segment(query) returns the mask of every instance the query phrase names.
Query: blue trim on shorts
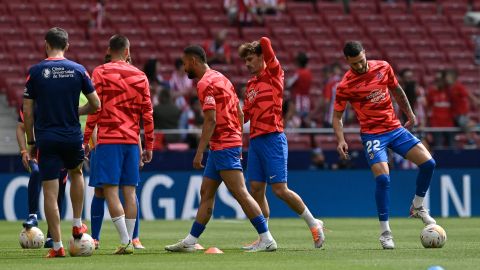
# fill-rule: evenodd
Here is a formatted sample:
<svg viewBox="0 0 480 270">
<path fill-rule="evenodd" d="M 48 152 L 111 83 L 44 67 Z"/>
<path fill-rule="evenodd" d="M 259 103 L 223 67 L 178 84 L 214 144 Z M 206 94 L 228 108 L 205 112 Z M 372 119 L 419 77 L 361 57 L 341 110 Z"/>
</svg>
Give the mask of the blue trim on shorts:
<svg viewBox="0 0 480 270">
<path fill-rule="evenodd" d="M 284 133 L 279 133 L 275 132 L 259 136 L 251 139 L 248 152 L 247 171 L 247 179 L 250 181 L 255 181 L 264 182 L 269 184 L 280 183 L 287 183 L 288 171 L 287 167 L 288 159 L 288 146 L 287 139 Z"/>
<path fill-rule="evenodd" d="M 207 161 L 204 170 L 203 176 L 218 181 L 223 181 L 220 175 L 220 171 L 229 170 L 238 170 L 243 171 L 241 160 L 242 147 L 233 147 L 220 150 L 213 151 L 209 151 Z"/>
<path fill-rule="evenodd" d="M 395 152 L 405 158 L 408 151 L 421 142 L 418 138 L 411 134 L 407 129 L 401 127 L 392 131 L 380 134 L 368 134 L 362 133 L 361 137 L 364 148 L 364 152 L 369 166 L 371 166 L 376 163 L 383 162 L 388 162 L 388 148 L 392 149 Z"/>
<path fill-rule="evenodd" d="M 138 144 L 101 144 L 96 146 L 95 160 L 96 158 L 95 167 L 95 181 L 100 185 L 137 186 L 140 180 L 139 169 L 140 154 Z"/>
</svg>

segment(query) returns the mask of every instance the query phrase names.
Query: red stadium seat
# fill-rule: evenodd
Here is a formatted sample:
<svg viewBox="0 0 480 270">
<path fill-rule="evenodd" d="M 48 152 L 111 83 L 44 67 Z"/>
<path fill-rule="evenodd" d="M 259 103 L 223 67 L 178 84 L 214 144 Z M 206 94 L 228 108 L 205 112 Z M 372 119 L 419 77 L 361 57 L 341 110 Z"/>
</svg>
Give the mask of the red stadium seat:
<svg viewBox="0 0 480 270">
<path fill-rule="evenodd" d="M 425 26 L 430 27 L 438 27 L 447 26 L 448 24 L 447 18 L 443 15 L 419 15 L 418 17 L 420 22 Z"/>
<path fill-rule="evenodd" d="M 148 29 L 148 31 L 150 35 L 151 38 L 156 39 L 161 38 L 167 40 L 176 39 L 178 38 L 178 34 L 176 30 L 170 27 L 164 27 L 160 26 L 158 27 L 152 27 Z"/>
<path fill-rule="evenodd" d="M 10 11 L 10 15 L 11 14 L 15 16 L 30 15 L 34 16 L 33 15 L 37 14 L 37 11 L 34 5 L 27 3 L 9 2 L 11 3 L 7 3 L 7 5 Z"/>
<path fill-rule="evenodd" d="M 384 26 L 380 25 L 374 25 L 366 27 L 366 30 L 369 35 L 371 39 L 375 40 L 380 39 L 393 39 L 397 37 L 397 34 L 394 27 L 388 26 L 389 25 Z"/>
<path fill-rule="evenodd" d="M 206 39 L 208 36 L 208 34 L 204 27 L 195 27 L 191 26 L 193 27 L 186 27 L 180 28 L 178 29 L 180 37 L 188 40 L 197 39 Z"/>
<path fill-rule="evenodd" d="M 398 30 L 401 35 L 404 39 L 422 39 L 426 37 L 427 37 L 427 33 L 424 28 L 419 26 L 415 27 L 416 26 L 411 26 L 409 27 L 399 27 Z"/>
<path fill-rule="evenodd" d="M 213 1 L 199 1 L 193 3 L 193 7 L 199 15 L 216 15 L 224 13 L 222 3 L 220 3 Z"/>
<path fill-rule="evenodd" d="M 286 9 L 289 13 L 294 14 L 303 14 L 301 15 L 308 14 L 313 14 L 314 12 L 314 8 L 315 8 L 313 3 L 300 2 L 296 2 L 289 1 L 286 5 Z"/>
<path fill-rule="evenodd" d="M 468 3 L 464 3 L 457 1 L 454 2 L 450 1 L 446 1 L 442 3 L 441 4 L 442 10 L 444 14 L 449 15 L 465 15 L 465 14 L 468 10 Z"/>
<path fill-rule="evenodd" d="M 273 29 L 283 27 L 292 27 L 292 21 L 290 17 L 286 15 L 277 15 L 275 16 L 267 16 L 264 18 L 265 24 L 265 25 L 269 27 L 273 30 Z"/>
<path fill-rule="evenodd" d="M 169 22 L 167 17 L 165 16 L 141 16 L 138 18 L 143 27 L 149 28 L 156 27 L 167 27 L 169 26 Z"/>
<path fill-rule="evenodd" d="M 269 36 L 270 34 L 268 29 L 267 28 L 259 27 L 253 27 L 249 28 L 242 28 L 242 33 L 243 39 L 248 40 L 246 41 L 251 41 L 260 39 L 263 36 Z"/>
<path fill-rule="evenodd" d="M 137 21 L 137 17 L 133 15 L 126 15 L 122 16 L 111 16 L 107 17 L 107 21 L 109 26 L 118 30 L 118 31 L 122 31 L 126 29 L 138 28 L 139 22 Z"/>
<path fill-rule="evenodd" d="M 130 10 L 128 5 L 129 4 L 116 1 L 109 1 L 106 5 L 105 7 L 108 18 L 112 19 L 114 17 L 122 17 L 131 13 L 128 11 Z"/>
<path fill-rule="evenodd" d="M 463 51 L 447 51 L 447 56 L 450 61 L 450 62 L 460 64 L 458 63 L 467 64 L 473 64 L 474 62 L 474 58 L 473 54 L 469 51 L 461 50 Z"/>
<path fill-rule="evenodd" d="M 417 17 L 414 16 L 410 14 L 390 14 L 387 16 L 386 17 L 392 26 L 401 27 L 405 27 L 414 26 L 418 24 Z"/>
<path fill-rule="evenodd" d="M 354 17 L 350 15 L 325 15 L 326 23 L 327 21 L 329 25 L 334 28 L 343 27 L 345 28 L 350 27 L 354 27 L 355 25 Z"/>
<path fill-rule="evenodd" d="M 223 64 L 215 64 L 211 66 L 212 68 L 220 72 L 228 77 L 234 76 L 236 75 L 240 75 L 239 71 L 235 65 Z"/>
<path fill-rule="evenodd" d="M 294 55 L 298 52 L 305 52 L 312 49 L 310 45 L 310 43 L 303 41 L 305 40 L 288 39 L 284 39 L 282 40 L 281 41 L 282 47 L 287 50 Z"/>
<path fill-rule="evenodd" d="M 311 41 L 314 48 L 321 51 L 322 50 L 328 50 L 330 51 L 335 50 L 339 51 L 342 49 L 342 45 L 340 41 L 336 39 L 316 39 Z"/>
<path fill-rule="evenodd" d="M 417 16 L 432 15 L 439 14 L 439 10 L 440 6 L 436 3 L 428 2 L 413 2 L 412 5 L 411 10 L 412 10 L 414 14 L 419 15 Z"/>
<path fill-rule="evenodd" d="M 440 39 L 437 39 L 438 48 L 443 51 L 449 52 L 452 51 L 467 51 L 468 49 L 467 45 L 466 44 L 463 39 L 457 38 L 448 39 L 442 38 L 438 38 Z"/>
<path fill-rule="evenodd" d="M 47 28 L 47 20 L 45 19 L 46 18 L 41 16 L 27 15 L 20 15 L 22 16 L 18 16 L 18 20 L 21 26 L 25 29 L 27 29 L 33 27 L 40 27 Z"/>
<path fill-rule="evenodd" d="M 226 40 L 228 41 L 232 39 L 239 39 L 239 33 L 237 28 L 231 27 L 217 26 L 213 26 L 215 27 L 209 27 L 210 35 L 213 39 L 220 31 L 226 31 L 227 33 L 227 35 Z"/>
<path fill-rule="evenodd" d="M 454 27 L 450 26 L 432 26 L 427 28 L 431 36 L 437 39 L 454 39 L 459 38 L 457 31 Z"/>
<path fill-rule="evenodd" d="M 64 16 L 54 16 L 48 17 L 48 21 L 49 27 L 60 27 L 64 29 L 65 29 L 68 33 L 69 29 L 75 28 L 78 28 L 79 23 L 77 22 L 75 18 L 71 16 L 67 16 L 63 15 Z"/>
<path fill-rule="evenodd" d="M 157 16 L 161 14 L 160 10 L 160 6 L 158 2 L 151 2 L 153 3 L 147 2 L 138 2 L 134 1 L 136 2 L 130 3 L 130 10 L 134 12 L 135 14 L 145 16 Z"/>
<path fill-rule="evenodd" d="M 330 2 L 316 1 L 318 2 L 317 5 L 318 12 L 324 15 L 339 15 L 344 14 L 344 8 L 342 3 L 338 2 L 334 3 Z M 309 14 L 306 12 L 304 12 L 304 14 Z M 301 14 L 301 13 L 302 12 L 298 13 Z"/>
<path fill-rule="evenodd" d="M 337 50 L 325 49 L 320 52 L 321 53 L 323 54 L 323 59 L 325 60 L 325 64 L 330 64 L 344 61 L 344 56 L 342 50 Z"/>
<path fill-rule="evenodd" d="M 169 18 L 171 25 L 178 28 L 183 27 L 193 27 L 198 26 L 198 21 L 197 17 L 193 14 L 187 14 L 181 15 L 174 13 L 175 14 L 170 14 Z"/>
<path fill-rule="evenodd" d="M 156 43 L 154 41 L 144 38 L 136 40 L 134 40 L 130 39 L 131 47 L 132 51 L 143 51 L 147 52 L 156 51 L 157 49 Z M 131 37 L 128 35 L 127 33 L 127 37 Z"/>
<path fill-rule="evenodd" d="M 298 27 L 304 28 L 311 27 L 309 28 L 318 27 L 323 24 L 323 22 L 320 16 L 316 14 L 297 14 L 293 15 L 293 21 L 295 22 Z"/>
<path fill-rule="evenodd" d="M 430 50 L 426 51 L 416 51 L 417 57 L 421 62 L 426 63 L 433 65 L 436 64 L 440 65 L 446 63 L 447 61 L 445 54 L 442 52 L 434 50 Z"/>
<path fill-rule="evenodd" d="M 201 16 L 200 19 L 205 26 L 209 28 L 212 27 L 228 27 L 228 21 L 226 16 L 222 14 L 218 14 L 218 15 L 205 16 Z"/>
<path fill-rule="evenodd" d="M 457 64 L 456 66 L 458 73 L 460 76 L 473 77 L 479 77 L 480 73 L 479 67 L 473 64 Z"/>
<path fill-rule="evenodd" d="M 47 18 L 50 17 L 66 15 L 68 13 L 66 4 L 61 3 L 49 2 L 46 2 L 42 3 L 37 3 L 37 7 L 39 11 L 43 16 Z"/>
<path fill-rule="evenodd" d="M 293 39 L 297 41 L 303 41 L 304 38 L 301 31 L 298 28 L 294 27 L 282 27 L 280 28 L 272 28 L 272 34 L 278 39 Z"/>
<path fill-rule="evenodd" d="M 352 1 L 349 6 L 350 6 L 350 12 L 354 14 L 373 14 L 377 13 L 377 6 L 375 2 L 376 1 L 370 1 L 360 2 Z"/>
<path fill-rule="evenodd" d="M 341 42 L 345 42 L 351 40 L 357 40 L 362 41 L 366 39 L 367 39 L 367 37 L 364 33 L 362 28 L 353 26 L 349 27 L 336 27 L 335 31 Z"/>
<path fill-rule="evenodd" d="M 389 16 L 395 14 L 405 14 L 407 10 L 407 8 L 404 2 L 381 2 L 380 5 L 380 11 L 383 13 L 388 15 Z"/>
<path fill-rule="evenodd" d="M 436 44 L 434 40 L 427 38 L 423 38 L 425 39 L 413 39 L 407 40 L 408 46 L 409 47 L 411 51 L 417 51 L 422 50 L 420 51 L 436 50 L 437 48 Z"/>
<path fill-rule="evenodd" d="M 189 3 L 185 3 L 184 1 L 176 1 L 174 2 L 163 2 L 162 5 L 162 10 L 168 14 L 173 13 L 171 12 L 175 13 L 187 14 L 191 11 Z"/>
<path fill-rule="evenodd" d="M 384 15 L 380 14 L 368 14 L 368 16 L 364 16 L 362 15 L 356 14 L 356 19 L 360 24 L 366 28 L 376 27 L 381 26 L 385 27 L 387 24 L 387 20 Z"/>
<path fill-rule="evenodd" d="M 1 15 L 0 16 L 0 27 L 16 27 L 17 25 L 17 21 L 15 17 L 14 16 L 4 15 L 5 13 Z"/>
</svg>

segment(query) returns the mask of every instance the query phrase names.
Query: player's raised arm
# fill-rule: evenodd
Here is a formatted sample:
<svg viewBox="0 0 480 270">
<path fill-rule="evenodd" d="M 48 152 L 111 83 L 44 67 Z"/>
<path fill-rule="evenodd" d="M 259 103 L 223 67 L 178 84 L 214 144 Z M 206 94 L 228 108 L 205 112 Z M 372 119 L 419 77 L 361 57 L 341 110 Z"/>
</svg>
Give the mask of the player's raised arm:
<svg viewBox="0 0 480 270">
<path fill-rule="evenodd" d="M 343 123 L 342 119 L 344 111 L 336 111 L 335 109 L 333 116 L 332 123 L 336 138 L 338 143 L 337 150 L 339 154 L 342 159 L 349 159 L 348 149 L 348 145 L 345 140 L 344 136 L 343 127 Z"/>
<path fill-rule="evenodd" d="M 266 37 L 262 37 L 259 42 L 260 44 L 262 53 L 266 64 L 266 68 L 274 75 L 279 73 L 280 71 L 280 64 L 278 60 L 275 55 L 274 51 L 272 47 L 270 39 Z"/>
</svg>

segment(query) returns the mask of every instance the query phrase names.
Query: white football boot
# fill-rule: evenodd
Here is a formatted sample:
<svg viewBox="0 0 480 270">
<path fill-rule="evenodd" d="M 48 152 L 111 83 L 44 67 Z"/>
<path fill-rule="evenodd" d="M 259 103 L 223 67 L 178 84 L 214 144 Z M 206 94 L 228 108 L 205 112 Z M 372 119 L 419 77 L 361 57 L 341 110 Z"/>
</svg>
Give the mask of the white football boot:
<svg viewBox="0 0 480 270">
<path fill-rule="evenodd" d="M 277 250 L 277 244 L 275 240 L 273 238 L 271 241 L 265 240 L 267 241 L 260 241 L 254 246 L 251 249 L 246 251 L 247 252 L 272 252 Z"/>
<path fill-rule="evenodd" d="M 391 231 L 385 231 L 380 235 L 379 240 L 384 250 L 385 249 L 394 249 L 393 235 L 392 235 Z"/>
<path fill-rule="evenodd" d="M 417 218 L 421 219 L 424 224 L 425 225 L 436 224 L 436 221 L 430 216 L 428 210 L 424 208 L 426 207 L 421 206 L 417 208 L 414 208 L 413 203 L 410 208 L 410 217 Z"/>
<path fill-rule="evenodd" d="M 196 250 L 195 245 L 190 245 L 183 242 L 183 240 L 180 241 L 174 244 L 165 246 L 165 250 L 173 252 L 195 252 Z"/>
</svg>

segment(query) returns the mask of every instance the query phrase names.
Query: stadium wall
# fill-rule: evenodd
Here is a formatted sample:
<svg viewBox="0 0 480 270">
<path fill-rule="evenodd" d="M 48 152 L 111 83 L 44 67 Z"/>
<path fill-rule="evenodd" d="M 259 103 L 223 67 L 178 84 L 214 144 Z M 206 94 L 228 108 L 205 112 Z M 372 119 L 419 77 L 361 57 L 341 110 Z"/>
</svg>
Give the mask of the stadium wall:
<svg viewBox="0 0 480 270">
<path fill-rule="evenodd" d="M 352 170 L 350 171 L 290 171 L 289 176 L 289 186 L 300 194 L 314 215 L 321 217 L 372 217 L 376 216 L 374 196 L 374 182 L 369 170 Z M 145 172 L 141 174 L 142 182 L 138 188 L 142 218 L 147 220 L 160 219 L 193 219 L 198 206 L 200 189 L 202 178 L 198 171 L 172 171 L 170 172 Z M 433 215 L 446 217 L 455 216 L 465 217 L 480 216 L 480 169 L 442 169 L 436 171 L 426 202 Z M 27 194 L 28 174 L 0 174 L 0 218 L 12 221 L 24 219 L 27 214 Z M 415 190 L 416 170 L 392 171 L 391 202 L 391 216 L 398 217 L 407 217 L 411 200 Z M 214 218 L 246 218 L 241 209 L 223 184 L 217 195 Z M 275 197 L 269 189 L 268 194 L 272 217 L 292 217 L 297 216 L 285 204 Z M 90 205 L 93 194 L 93 188 L 87 187 L 84 216 L 90 217 Z M 72 216 L 71 204 L 67 198 L 62 217 L 69 220 Z M 43 196 L 40 195 L 40 216 L 43 217 Z M 66 192 L 69 196 L 69 182 Z M 88 184 L 88 175 L 85 180 Z M 107 213 L 105 219 L 109 218 Z"/>
</svg>

